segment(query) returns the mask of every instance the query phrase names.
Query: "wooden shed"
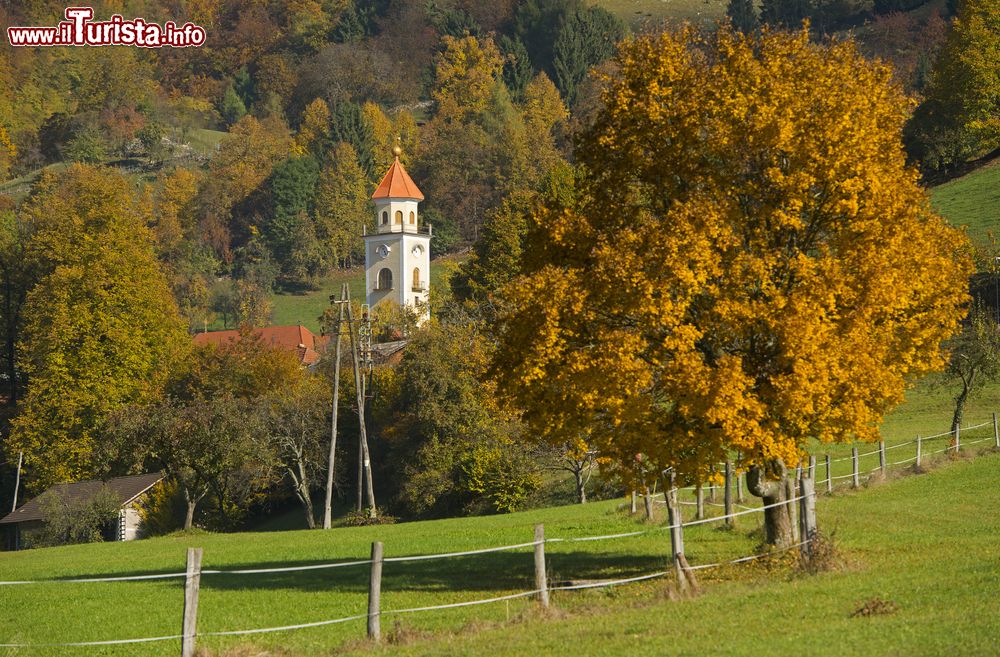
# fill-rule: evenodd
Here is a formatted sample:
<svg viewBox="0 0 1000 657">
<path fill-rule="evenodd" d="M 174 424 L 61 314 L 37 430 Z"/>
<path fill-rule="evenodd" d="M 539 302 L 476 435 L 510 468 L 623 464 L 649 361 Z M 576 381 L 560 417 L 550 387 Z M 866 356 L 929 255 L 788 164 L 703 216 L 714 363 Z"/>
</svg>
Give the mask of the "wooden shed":
<svg viewBox="0 0 1000 657">
<path fill-rule="evenodd" d="M 108 490 L 119 502 L 119 515 L 116 527 L 111 528 L 110 537 L 118 541 L 133 540 L 140 536 L 140 515 L 138 507 L 144 496 L 165 477 L 162 473 L 152 473 L 114 478 L 106 481 L 98 480 L 59 484 L 53 486 L 40 495 L 33 498 L 0 520 L 0 529 L 7 529 L 6 549 L 18 550 L 24 547 L 26 537 L 43 525 L 45 521 L 42 498 L 50 494 L 58 495 L 69 504 L 84 504 L 92 499 L 102 490 Z"/>
</svg>

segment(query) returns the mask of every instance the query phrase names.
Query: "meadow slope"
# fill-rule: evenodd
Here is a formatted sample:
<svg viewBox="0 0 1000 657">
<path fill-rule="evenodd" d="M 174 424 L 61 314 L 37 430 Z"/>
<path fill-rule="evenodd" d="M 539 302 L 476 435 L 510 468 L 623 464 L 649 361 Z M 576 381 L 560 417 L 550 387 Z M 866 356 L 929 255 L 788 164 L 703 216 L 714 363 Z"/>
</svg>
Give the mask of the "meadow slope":
<svg viewBox="0 0 1000 657">
<path fill-rule="evenodd" d="M 846 493 L 819 503 L 820 522 L 834 534 L 848 565 L 840 571 L 805 577 L 787 570 L 768 572 L 765 567 L 745 568 L 738 580 L 708 584 L 706 593 L 694 600 L 671 602 L 656 593 L 657 583 L 609 593 L 591 593 L 591 609 L 553 620 L 530 615 L 515 624 L 458 633 L 373 652 L 397 655 L 534 655 L 615 656 L 628 654 L 741 656 L 745 655 L 867 657 L 874 655 L 980 657 L 1000 654 L 1000 599 L 996 594 L 1000 581 L 997 545 L 1000 538 L 1000 517 L 994 511 L 1000 500 L 1000 454 L 994 453 L 976 460 L 947 466 L 924 475 L 908 477 L 856 493 Z M 866 602 L 876 598 L 893 603 L 896 613 L 866 617 L 852 615 Z M 561 605 L 566 594 L 556 595 L 555 605 Z M 373 654 L 367 650 L 357 650 L 350 654 Z"/>
<path fill-rule="evenodd" d="M 842 492 L 818 500 L 820 527 L 834 534 L 849 563 L 847 570 L 810 577 L 798 576 L 789 564 L 739 566 L 701 573 L 706 593 L 693 601 L 666 602 L 661 580 L 612 590 L 554 594 L 557 620 L 539 619 L 531 601 L 526 599 L 410 615 L 392 615 L 390 610 L 496 597 L 532 588 L 530 548 L 450 559 L 385 564 L 382 622 L 389 635 L 423 638 L 390 648 L 393 654 L 567 654 L 618 655 L 631 645 L 663 654 L 777 654 L 854 655 L 888 654 L 925 655 L 989 655 L 1000 632 L 1000 598 L 987 594 L 1000 584 L 996 547 L 1000 529 L 1000 454 L 990 453 L 856 492 Z M 0 580 L 178 572 L 187 546 L 204 547 L 206 569 L 261 568 L 366 558 L 372 540 L 384 541 L 387 557 L 455 551 L 530 541 L 534 523 L 545 523 L 547 537 L 569 538 L 650 529 L 643 535 L 580 543 L 556 543 L 546 546 L 552 580 L 635 576 L 663 569 L 669 549 L 666 533 L 622 512 L 619 500 L 555 508 L 497 516 L 408 523 L 389 526 L 260 534 L 182 535 L 131 543 L 99 544 L 0 554 Z M 171 635 L 179 631 L 183 583 L 178 578 L 154 581 L 74 584 L 57 582 L 3 587 L 0 604 L 0 643 L 84 641 Z M 211 632 L 267 627 L 339 618 L 365 613 L 367 567 L 363 566 L 284 573 L 204 575 L 198 631 Z M 340 624 L 250 637 L 207 637 L 201 644 L 222 652 L 248 641 L 261 648 L 306 657 L 338 648 L 367 653 L 362 619 Z M 687 552 L 693 565 L 752 554 L 759 545 L 759 515 L 742 516 L 733 532 L 706 525 L 686 529 Z M 177 640 L 121 647 L 33 648 L 13 655 L 175 655 Z M 884 618 L 852 619 L 848 614 L 873 595 L 894 601 L 900 612 Z M 991 437 L 993 427 L 967 438 Z"/>
</svg>

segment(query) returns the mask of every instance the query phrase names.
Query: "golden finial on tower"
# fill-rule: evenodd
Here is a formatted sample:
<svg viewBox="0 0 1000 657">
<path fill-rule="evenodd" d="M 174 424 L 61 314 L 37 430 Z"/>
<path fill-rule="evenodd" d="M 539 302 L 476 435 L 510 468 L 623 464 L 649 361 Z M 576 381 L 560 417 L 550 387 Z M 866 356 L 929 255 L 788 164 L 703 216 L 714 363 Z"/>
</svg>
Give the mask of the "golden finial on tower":
<svg viewBox="0 0 1000 657">
<path fill-rule="evenodd" d="M 401 140 L 401 136 L 397 134 L 396 143 L 392 150 L 393 153 L 397 159 L 399 158 L 402 153 Z"/>
</svg>

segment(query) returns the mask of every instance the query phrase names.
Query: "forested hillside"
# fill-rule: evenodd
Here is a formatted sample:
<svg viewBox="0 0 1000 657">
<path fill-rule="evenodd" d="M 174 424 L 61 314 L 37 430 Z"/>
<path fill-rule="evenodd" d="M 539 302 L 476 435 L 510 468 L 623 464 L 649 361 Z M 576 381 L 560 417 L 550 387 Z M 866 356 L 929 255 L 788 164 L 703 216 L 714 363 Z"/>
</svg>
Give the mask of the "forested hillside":
<svg viewBox="0 0 1000 657">
<path fill-rule="evenodd" d="M 411 339 L 405 355 L 366 380 L 379 507 L 407 517 L 509 511 L 536 501 L 553 472 L 573 474 L 581 500 L 588 481 L 599 495 L 654 485 L 643 458 L 679 459 L 690 482 L 708 481 L 708 462 L 730 450 L 754 458 L 788 458 L 816 434 L 871 437 L 912 379 L 947 365 L 939 345 L 959 329 L 969 268 L 996 274 L 988 185 L 976 184 L 982 203 L 969 201 L 967 181 L 940 188 L 935 207 L 979 236 L 975 253 L 931 212 L 921 185 L 940 182 L 990 159 L 1000 145 L 996 60 L 969 54 L 998 52 L 998 11 L 993 0 L 734 0 L 651 2 L 563 0 L 101 0 L 94 15 L 200 24 L 208 35 L 201 47 L 0 47 L 0 248 L 3 416 L 0 500 L 8 499 L 19 453 L 26 456 L 22 491 L 39 492 L 52 483 L 164 468 L 171 476 L 170 504 L 187 503 L 189 523 L 228 530 L 291 501 L 310 509 L 327 467 L 333 369 L 326 358 L 312 375 L 252 343 L 207 350 L 191 346 L 191 332 L 303 322 L 319 333 L 330 326 L 329 298 L 346 281 L 360 298 L 361 231 L 374 228 L 373 191 L 394 159 L 394 149 L 424 194 L 420 223 L 432 225 L 431 322 L 419 328 L 403 312 L 376 317 L 376 340 Z M 797 337 L 814 330 L 832 340 L 833 306 L 856 294 L 890 264 L 899 272 L 936 271 L 937 277 L 880 278 L 879 295 L 903 305 L 871 326 L 887 332 L 881 343 L 859 328 L 835 348 L 853 354 L 878 352 L 859 377 L 879 390 L 836 388 L 837 356 L 812 354 L 823 375 L 794 366 L 810 347 Z M 343 370 L 336 485 L 341 501 L 354 491 L 358 384 Z M 858 233 L 904 252 L 901 241 L 874 216 L 940 249 L 863 271 L 890 251 L 863 257 Z M 34 0 L 0 5 L 3 26 L 52 26 L 62 19 L 65 2 Z M 853 250 L 841 246 L 826 278 L 804 266 L 839 229 Z M 821 300 L 795 297 L 793 285 L 812 279 L 850 281 Z M 683 439 L 662 450 L 644 442 L 670 425 Z M 789 381 L 831 380 L 820 400 Z M 653 418 L 667 407 L 687 416 L 673 424 Z M 798 330 L 776 324 L 794 306 Z M 886 322 L 911 322 L 895 334 Z"/>
</svg>

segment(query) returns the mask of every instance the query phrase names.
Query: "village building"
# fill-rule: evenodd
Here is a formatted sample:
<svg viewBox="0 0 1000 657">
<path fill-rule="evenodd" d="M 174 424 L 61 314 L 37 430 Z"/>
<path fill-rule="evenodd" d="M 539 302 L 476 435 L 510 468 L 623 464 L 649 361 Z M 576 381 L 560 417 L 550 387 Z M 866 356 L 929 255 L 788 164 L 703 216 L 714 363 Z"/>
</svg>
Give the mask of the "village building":
<svg viewBox="0 0 1000 657">
<path fill-rule="evenodd" d="M 255 339 L 260 340 L 263 344 L 282 349 L 295 353 L 303 367 L 311 367 L 319 361 L 322 353 L 329 339 L 327 336 L 318 336 L 302 325 L 272 326 L 252 329 L 251 333 Z M 193 341 L 197 345 L 204 345 L 208 344 L 221 345 L 232 342 L 237 342 L 243 338 L 239 330 L 224 330 L 196 334 Z"/>
<path fill-rule="evenodd" d="M 31 534 L 41 529 L 45 521 L 45 497 L 58 496 L 64 504 L 73 507 L 86 504 L 95 498 L 101 491 L 106 490 L 115 498 L 119 508 L 118 519 L 104 530 L 105 540 L 126 541 L 141 537 L 142 531 L 139 508 L 152 489 L 164 479 L 164 475 L 160 472 L 114 478 L 107 481 L 84 481 L 54 485 L 40 495 L 33 498 L 0 520 L 0 529 L 6 530 L 6 549 L 18 550 L 31 544 Z"/>
<path fill-rule="evenodd" d="M 417 205 L 425 198 L 399 160 L 400 151 L 398 147 L 394 150 L 396 157 L 372 196 L 376 209 L 376 233 L 364 234 L 365 248 L 365 279 L 367 304 L 374 309 L 380 304 L 393 303 L 414 309 L 420 322 L 429 320 L 430 244 L 433 227 L 421 225 Z"/>
</svg>

